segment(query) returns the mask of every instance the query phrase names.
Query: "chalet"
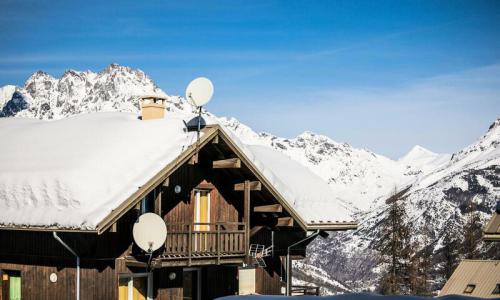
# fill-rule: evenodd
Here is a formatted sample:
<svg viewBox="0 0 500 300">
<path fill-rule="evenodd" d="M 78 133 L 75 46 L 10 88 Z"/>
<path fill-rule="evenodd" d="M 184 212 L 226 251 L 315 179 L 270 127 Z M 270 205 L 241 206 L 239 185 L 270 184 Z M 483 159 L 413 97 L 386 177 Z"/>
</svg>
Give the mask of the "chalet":
<svg viewBox="0 0 500 300">
<path fill-rule="evenodd" d="M 500 261 L 496 260 L 463 260 L 453 273 L 440 292 L 440 296 L 449 295 L 458 295 L 482 298 L 500 298 Z"/>
<path fill-rule="evenodd" d="M 153 105 L 143 106 L 142 119 L 131 113 L 101 113 L 82 115 L 55 121 L 44 121 L 18 118 L 0 119 L 0 299 L 212 299 L 220 296 L 249 293 L 280 294 L 292 288 L 290 260 L 306 256 L 305 245 L 317 236 L 329 231 L 347 230 L 357 228 L 347 210 L 331 191 L 327 184 L 306 168 L 271 148 L 245 144 L 217 122 L 207 121 L 200 134 L 187 130 L 186 121 L 194 116 L 177 113 L 164 115 L 164 107 L 155 101 Z M 168 232 L 165 245 L 150 256 L 135 245 L 132 236 L 132 227 L 140 215 L 147 212 L 156 213 L 164 219 Z"/>
<path fill-rule="evenodd" d="M 462 260 L 446 283 L 440 293 L 440 296 L 450 295 L 454 294 L 459 295 L 486 298 L 500 298 L 500 260 Z M 483 231 L 483 240 L 488 241 L 496 242 L 500 241 L 500 202 L 497 202 L 495 211 Z"/>
</svg>

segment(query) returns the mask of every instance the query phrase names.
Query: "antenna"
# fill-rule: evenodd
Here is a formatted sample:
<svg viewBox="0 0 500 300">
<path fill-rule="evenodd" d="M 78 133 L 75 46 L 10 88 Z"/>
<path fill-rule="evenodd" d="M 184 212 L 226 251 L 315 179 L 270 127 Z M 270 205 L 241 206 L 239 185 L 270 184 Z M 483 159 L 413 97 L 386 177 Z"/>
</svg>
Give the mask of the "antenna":
<svg viewBox="0 0 500 300">
<path fill-rule="evenodd" d="M 166 238 L 167 234 L 167 230 L 166 225 L 163 219 L 159 216 L 153 213 L 145 213 L 140 216 L 136 222 L 133 227 L 133 239 L 137 246 L 149 254 L 157 250 L 164 245 Z"/>
<path fill-rule="evenodd" d="M 213 95 L 214 89 L 212 82 L 207 78 L 203 77 L 199 77 L 191 81 L 187 87 L 186 92 L 186 98 L 192 105 L 196 107 L 198 111 L 197 128 L 197 136 L 199 140 L 201 126 L 201 118 L 202 106 L 208 103 L 211 99 Z"/>
</svg>

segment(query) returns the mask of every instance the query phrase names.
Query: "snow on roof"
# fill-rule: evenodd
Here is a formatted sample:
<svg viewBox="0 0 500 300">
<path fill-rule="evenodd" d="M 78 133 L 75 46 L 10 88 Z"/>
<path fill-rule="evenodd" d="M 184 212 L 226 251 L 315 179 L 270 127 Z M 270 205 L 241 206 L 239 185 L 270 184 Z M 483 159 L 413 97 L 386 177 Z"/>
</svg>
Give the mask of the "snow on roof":
<svg viewBox="0 0 500 300">
<path fill-rule="evenodd" d="M 163 168 L 174 160 L 190 145 L 196 141 L 196 133 L 185 133 L 183 120 L 189 120 L 193 115 L 169 114 L 165 119 L 140 121 L 134 113 L 114 113 L 85 114 L 55 121 L 43 121 L 31 119 L 13 118 L 0 119 L 0 201 L 0 225 L 49 226 L 93 230 L 103 219 Z M 326 182 L 299 163 L 294 161 L 287 156 L 269 147 L 245 144 L 228 131 L 224 131 L 262 174 L 307 223 L 317 221 L 352 222 L 349 211 L 341 205 Z"/>
<path fill-rule="evenodd" d="M 266 177 L 274 187 L 283 197 L 300 215 L 307 223 L 322 222 L 354 222 L 348 209 L 341 204 L 328 184 L 321 178 L 306 167 L 282 153 L 269 147 L 260 145 L 248 145 L 243 143 L 232 133 L 228 130 L 224 130 L 252 162 L 262 175 Z"/>
<path fill-rule="evenodd" d="M 182 119 L 173 115 L 161 120 L 139 121 L 136 114 L 124 113 L 96 113 L 77 116 L 55 121 L 43 121 L 31 119 L 11 118 L 0 119 L 0 221 L 4 225 L 53 226 L 71 228 L 94 229 L 98 223 L 122 202 L 196 140 L 196 133 L 185 133 Z"/>
</svg>

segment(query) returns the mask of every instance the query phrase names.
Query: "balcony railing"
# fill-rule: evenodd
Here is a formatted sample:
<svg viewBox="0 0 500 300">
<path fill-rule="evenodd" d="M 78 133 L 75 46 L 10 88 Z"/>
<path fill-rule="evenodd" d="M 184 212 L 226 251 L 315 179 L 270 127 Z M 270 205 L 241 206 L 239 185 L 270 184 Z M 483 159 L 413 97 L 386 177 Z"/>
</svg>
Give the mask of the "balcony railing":
<svg viewBox="0 0 500 300">
<path fill-rule="evenodd" d="M 190 263 L 192 259 L 203 258 L 217 258 L 217 262 L 226 257 L 241 257 L 245 256 L 247 247 L 245 244 L 245 223 L 239 222 L 221 222 L 219 223 L 196 223 L 192 224 L 180 223 L 167 223 L 167 237 L 163 256 L 168 259 L 188 259 Z"/>
<path fill-rule="evenodd" d="M 291 295 L 293 296 L 308 295 L 312 295 L 319 296 L 319 287 L 315 286 L 292 286 L 291 289 Z"/>
</svg>

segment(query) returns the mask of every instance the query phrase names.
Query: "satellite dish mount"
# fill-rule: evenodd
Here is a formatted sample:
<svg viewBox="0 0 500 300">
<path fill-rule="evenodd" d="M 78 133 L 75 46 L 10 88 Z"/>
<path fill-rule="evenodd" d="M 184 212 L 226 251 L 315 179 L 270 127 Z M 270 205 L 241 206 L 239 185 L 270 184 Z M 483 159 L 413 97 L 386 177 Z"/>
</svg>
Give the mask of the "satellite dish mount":
<svg viewBox="0 0 500 300">
<path fill-rule="evenodd" d="M 199 77 L 190 82 L 186 90 L 186 98 L 192 105 L 196 107 L 198 114 L 196 122 L 197 136 L 198 140 L 199 140 L 202 123 L 202 107 L 210 101 L 213 95 L 214 89 L 212 82 L 208 79 L 204 77 Z M 194 119 L 188 122 L 188 131 L 192 124 Z"/>
<path fill-rule="evenodd" d="M 153 252 L 157 250 L 162 247 L 165 243 L 167 235 L 167 230 L 166 225 L 163 219 L 159 216 L 153 213 L 145 213 L 140 216 L 136 222 L 133 227 L 133 237 L 135 244 L 149 255 L 148 266 L 148 270 L 150 265 L 153 254 Z"/>
</svg>

